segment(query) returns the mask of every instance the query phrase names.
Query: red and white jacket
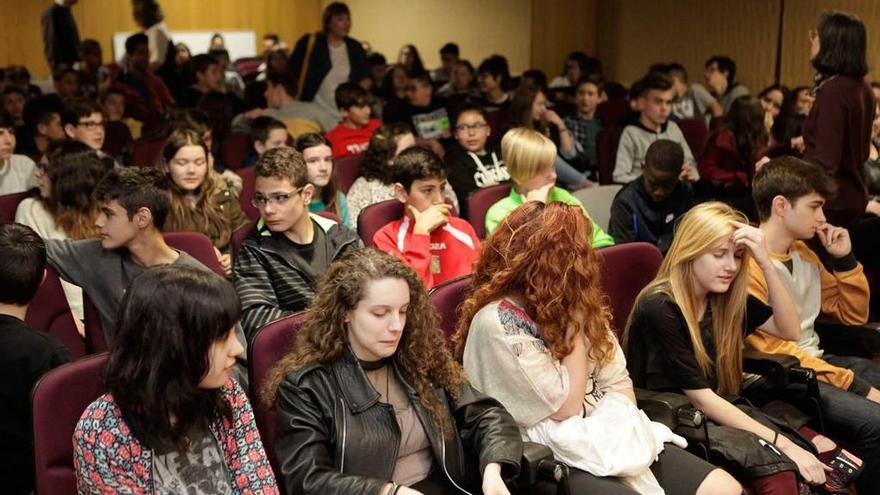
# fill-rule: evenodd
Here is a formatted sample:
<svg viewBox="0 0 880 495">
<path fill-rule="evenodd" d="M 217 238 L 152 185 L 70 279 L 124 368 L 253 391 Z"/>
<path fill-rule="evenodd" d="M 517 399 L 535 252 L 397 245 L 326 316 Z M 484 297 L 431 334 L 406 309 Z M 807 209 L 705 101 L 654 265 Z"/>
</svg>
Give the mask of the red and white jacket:
<svg viewBox="0 0 880 495">
<path fill-rule="evenodd" d="M 389 253 L 403 260 L 419 275 L 426 287 L 430 288 L 447 280 L 471 273 L 473 264 L 478 259 L 480 242 L 472 226 L 466 221 L 457 217 L 450 217 L 447 224 L 434 230 L 430 235 L 414 234 L 414 220 L 410 217 L 405 215 L 402 219 L 389 223 L 373 235 L 373 242 L 376 248 Z"/>
</svg>

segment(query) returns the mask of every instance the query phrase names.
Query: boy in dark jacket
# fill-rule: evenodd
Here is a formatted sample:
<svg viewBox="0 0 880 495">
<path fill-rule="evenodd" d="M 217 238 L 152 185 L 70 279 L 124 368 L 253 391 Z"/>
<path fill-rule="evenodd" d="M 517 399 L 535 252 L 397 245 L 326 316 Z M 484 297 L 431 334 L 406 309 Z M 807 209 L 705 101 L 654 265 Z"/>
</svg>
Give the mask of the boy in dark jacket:
<svg viewBox="0 0 880 495">
<path fill-rule="evenodd" d="M 355 249 L 361 245 L 356 233 L 326 218 L 310 214 L 308 207 L 314 193 L 314 186 L 308 183 L 308 171 L 303 155 L 291 148 L 277 148 L 266 151 L 256 163 L 255 191 L 251 202 L 260 212 L 260 219 L 243 243 L 234 266 L 235 285 L 242 302 L 242 326 L 249 342 L 261 327 L 272 321 L 305 309 L 313 298 L 316 282 L 330 263 L 351 249 Z"/>
<path fill-rule="evenodd" d="M 608 233 L 619 243 L 642 241 L 654 244 L 665 254 L 671 244 L 675 222 L 692 205 L 692 188 L 690 183 L 680 180 L 684 159 L 682 147 L 678 143 L 668 140 L 662 139 L 654 142 L 648 148 L 642 176 L 629 183 L 618 192 L 611 206 L 611 216 Z"/>
</svg>

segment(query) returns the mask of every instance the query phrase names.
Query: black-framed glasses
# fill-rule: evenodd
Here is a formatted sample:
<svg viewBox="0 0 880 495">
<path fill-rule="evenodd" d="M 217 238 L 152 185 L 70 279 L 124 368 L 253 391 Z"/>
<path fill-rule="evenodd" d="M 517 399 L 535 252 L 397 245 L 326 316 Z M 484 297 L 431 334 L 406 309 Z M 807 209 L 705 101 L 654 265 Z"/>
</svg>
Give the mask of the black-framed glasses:
<svg viewBox="0 0 880 495">
<path fill-rule="evenodd" d="M 105 122 L 83 121 L 85 122 L 78 122 L 76 126 L 80 126 L 90 131 L 96 130 L 96 129 L 105 127 Z"/>
<path fill-rule="evenodd" d="M 303 190 L 305 186 L 303 186 L 289 192 L 281 192 L 269 194 L 268 196 L 256 195 L 252 197 L 250 202 L 252 206 L 259 209 L 263 208 L 269 204 L 283 205 L 292 197 L 298 194 Z"/>
<path fill-rule="evenodd" d="M 455 130 L 458 132 L 462 132 L 474 130 L 481 130 L 490 127 L 485 123 L 476 123 L 472 124 L 460 124 L 455 126 Z"/>
</svg>

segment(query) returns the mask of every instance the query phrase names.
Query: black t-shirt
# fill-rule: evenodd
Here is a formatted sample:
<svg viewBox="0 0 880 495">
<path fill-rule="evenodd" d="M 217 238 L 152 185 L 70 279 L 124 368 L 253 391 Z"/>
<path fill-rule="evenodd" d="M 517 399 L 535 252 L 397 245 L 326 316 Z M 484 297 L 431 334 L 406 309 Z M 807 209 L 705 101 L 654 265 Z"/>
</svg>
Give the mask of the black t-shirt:
<svg viewBox="0 0 880 495">
<path fill-rule="evenodd" d="M 466 219 L 468 214 L 468 196 L 477 189 L 492 186 L 511 180 L 508 171 L 502 160 L 500 150 L 487 149 L 483 155 L 468 152 L 456 142 L 450 148 L 444 158 L 446 162 L 448 171 L 448 181 L 455 193 L 459 201 L 459 216 Z M 476 161 L 480 163 L 479 168 Z"/>
<path fill-rule="evenodd" d="M 445 100 L 434 96 L 428 106 L 415 106 L 407 102 L 396 105 L 387 106 L 383 114 L 383 121 L 387 123 L 396 122 L 405 123 L 412 127 L 414 134 L 418 137 L 424 139 L 431 139 L 446 140 L 452 137 L 451 123 Z"/>
<path fill-rule="evenodd" d="M 71 360 L 70 351 L 51 335 L 31 330 L 20 319 L 0 314 L 0 374 L 3 378 L 0 382 L 0 425 L 0 476 L 4 493 L 30 493 L 33 489 L 33 437 L 31 391 L 36 382 L 48 371 Z"/>
<path fill-rule="evenodd" d="M 646 296 L 638 303 L 633 315 L 626 355 L 630 375 L 635 386 L 651 390 L 679 392 L 683 389 L 718 389 L 716 376 L 707 377 L 700 368 L 695 356 L 693 346 L 684 316 L 679 307 L 667 294 L 657 292 Z M 743 334 L 748 335 L 754 332 L 772 316 L 772 309 L 750 294 L 747 298 Z M 716 354 L 714 339 L 712 335 L 712 312 L 708 307 L 700 324 L 703 343 L 710 360 L 714 362 Z"/>
<path fill-rule="evenodd" d="M 292 265 L 298 268 L 315 283 L 326 270 L 327 266 L 332 260 L 332 253 L 329 252 L 330 246 L 326 239 L 326 235 L 323 229 L 313 220 L 313 240 L 308 244 L 299 244 L 292 241 L 282 233 L 272 233 L 272 247 Z"/>
</svg>

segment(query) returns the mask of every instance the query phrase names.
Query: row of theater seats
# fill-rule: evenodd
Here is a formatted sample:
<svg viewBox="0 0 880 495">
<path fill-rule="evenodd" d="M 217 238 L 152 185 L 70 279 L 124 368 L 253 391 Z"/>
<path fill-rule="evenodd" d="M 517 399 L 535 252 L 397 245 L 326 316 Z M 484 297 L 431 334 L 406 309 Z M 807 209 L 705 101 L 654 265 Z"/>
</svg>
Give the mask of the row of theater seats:
<svg viewBox="0 0 880 495">
<path fill-rule="evenodd" d="M 83 410 L 103 392 L 102 370 L 107 358 L 105 352 L 83 358 L 49 372 L 34 388 L 33 399 L 37 494 L 44 495 L 75 493 L 75 476 L 72 461 L 72 436 L 75 425 Z M 259 430 L 274 470 L 278 469 L 274 449 L 275 410 L 261 403 L 257 397 L 270 369 L 293 347 L 296 333 L 308 316 L 306 311 L 271 322 L 256 334 L 248 349 L 248 360 L 250 380 L 249 390 Z M 598 251 L 602 269 L 602 283 L 611 304 L 615 330 L 621 328 L 638 293 L 655 275 L 662 261 L 661 253 L 651 244 L 633 243 L 608 248 Z M 430 297 L 440 315 L 440 329 L 448 339 L 454 330 L 458 316 L 458 309 L 470 286 L 470 277 L 462 277 L 438 286 L 431 291 Z M 686 399 L 673 402 L 666 398 L 670 408 L 685 407 Z M 680 414 L 676 408 L 665 415 L 672 421 Z"/>
</svg>

